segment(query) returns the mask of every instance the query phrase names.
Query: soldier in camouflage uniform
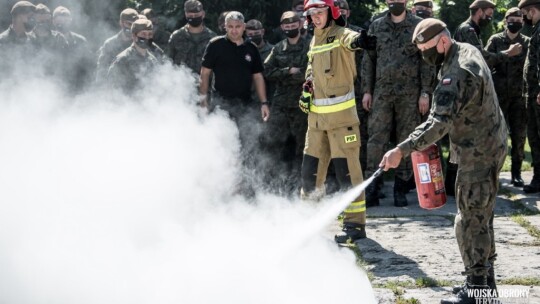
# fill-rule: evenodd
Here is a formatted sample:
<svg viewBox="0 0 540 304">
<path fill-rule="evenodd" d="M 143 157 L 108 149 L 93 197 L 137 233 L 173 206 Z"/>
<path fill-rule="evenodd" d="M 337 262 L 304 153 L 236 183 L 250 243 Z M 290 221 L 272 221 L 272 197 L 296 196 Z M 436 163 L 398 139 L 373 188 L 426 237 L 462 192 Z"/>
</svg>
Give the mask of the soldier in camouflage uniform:
<svg viewBox="0 0 540 304">
<path fill-rule="evenodd" d="M 124 92 L 129 93 L 136 89 L 141 82 L 140 80 L 147 77 L 158 63 L 158 60 L 148 50 L 151 45 L 151 39 L 153 34 L 151 21 L 144 19 L 140 19 L 133 22 L 131 30 L 132 34 L 132 44 L 117 56 L 111 65 L 108 72 L 108 78 L 111 84 L 124 90 Z"/>
<path fill-rule="evenodd" d="M 151 8 L 147 8 L 142 11 L 143 15 L 152 22 L 154 34 L 152 35 L 154 36 L 153 41 L 159 48 L 163 50 L 167 48 L 171 33 L 165 30 L 159 21 L 160 18 L 154 12 Z"/>
<path fill-rule="evenodd" d="M 35 36 L 31 33 L 29 33 L 32 29 L 34 25 L 33 21 L 34 21 L 33 17 L 35 10 L 35 5 L 27 1 L 19 1 L 13 5 L 11 10 L 12 22 L 9 28 L 0 34 L 0 49 L 4 52 L 15 47 L 23 47 L 29 50 L 28 46 L 31 46 Z M 18 51 L 14 51 L 14 54 L 23 55 Z M 24 54 L 26 55 L 30 54 L 30 50 Z"/>
<path fill-rule="evenodd" d="M 524 67 L 524 72 L 523 76 L 524 82 L 524 95 L 527 101 L 527 113 L 528 117 L 527 134 L 531 151 L 534 174 L 530 184 L 524 186 L 524 192 L 529 193 L 533 193 L 540 192 L 540 99 L 540 90 L 538 74 L 539 73 L 540 55 L 540 0 L 521 0 L 518 6 L 522 11 L 524 15 L 524 21 L 530 25 L 534 25 L 529 45 L 528 52 Z"/>
<path fill-rule="evenodd" d="M 463 42 L 468 43 L 478 48 L 482 53 L 483 57 L 490 67 L 494 66 L 498 62 L 500 62 L 508 58 L 521 54 L 521 45 L 517 43 L 512 44 L 508 49 L 500 51 L 496 53 L 491 53 L 485 50 L 484 49 L 483 43 L 480 37 L 481 29 L 491 24 L 492 18 L 494 12 L 495 4 L 489 0 L 476 0 L 469 6 L 470 10 L 470 17 L 465 21 L 459 25 L 454 34 L 454 39 L 458 42 Z"/>
<path fill-rule="evenodd" d="M 265 41 L 264 37 L 265 31 L 263 26 L 260 20 L 252 19 L 246 22 L 246 27 L 245 34 L 248 40 L 252 42 L 257 48 L 259 52 L 262 61 L 264 62 L 272 50 L 272 48 L 275 46 Z M 275 90 L 275 86 L 274 81 L 271 81 L 265 77 L 265 84 L 266 88 L 267 96 L 273 96 Z M 255 88 L 253 88 L 252 93 L 252 98 L 257 101 L 257 93 L 255 92 Z"/>
<path fill-rule="evenodd" d="M 519 187 L 524 187 L 524 182 L 521 176 L 521 167 L 524 156 L 524 148 L 526 135 L 527 119 L 526 102 L 522 96 L 523 80 L 523 68 L 528 49 L 530 39 L 526 36 L 520 33 L 523 23 L 523 19 L 521 11 L 516 7 L 510 9 L 506 12 L 504 21 L 506 29 L 502 32 L 491 36 L 486 45 L 486 50 L 491 53 L 496 53 L 508 49 L 511 44 L 518 43 L 523 46 L 523 51 L 520 55 L 508 58 L 506 60 L 496 63 L 492 70 L 493 75 L 493 79 L 499 100 L 499 104 L 502 110 L 510 131 L 511 145 L 511 156 L 512 162 L 511 171 L 512 177 L 511 181 L 514 186 Z"/>
<path fill-rule="evenodd" d="M 422 19 L 429 18 L 433 17 L 433 1 L 429 0 L 415 0 L 413 3 L 413 8 L 412 6 L 411 12 Z"/>
<path fill-rule="evenodd" d="M 277 160 L 270 166 L 278 172 L 285 171 L 284 187 L 286 192 L 290 193 L 299 188 L 297 184 L 300 179 L 300 172 L 306 132 L 307 128 L 307 115 L 298 108 L 298 98 L 302 85 L 307 65 L 307 53 L 309 49 L 309 43 L 300 34 L 301 23 L 298 15 L 291 11 L 283 13 L 280 20 L 282 29 L 287 38 L 277 43 L 274 47 L 264 63 L 264 75 L 266 79 L 275 83 L 276 87 L 271 106 L 272 118 L 267 124 L 268 132 L 267 137 L 270 152 L 272 159 Z M 290 135 L 294 140 L 294 151 L 286 151 L 286 141 Z M 284 171 L 282 166 L 278 166 L 289 160 L 288 168 Z M 274 177 L 279 183 L 281 179 Z M 291 158 L 288 154 L 292 154 Z"/>
<path fill-rule="evenodd" d="M 365 110 L 370 112 L 368 120 L 369 138 L 367 146 L 367 163 L 366 176 L 372 175 L 377 169 L 379 162 L 384 153 L 385 146 L 388 142 L 392 132 L 392 124 L 395 120 L 395 130 L 398 141 L 402 141 L 420 122 L 420 114 L 426 113 L 429 109 L 429 97 L 432 91 L 432 85 L 435 74 L 435 69 L 424 62 L 419 51 L 412 42 L 412 33 L 416 25 L 422 20 L 406 10 L 406 0 L 398 2 L 387 2 L 390 11 L 387 15 L 376 20 L 370 25 L 368 35 L 373 35 L 377 37 L 377 49 L 365 53 L 362 64 L 362 90 L 364 94 L 362 102 Z M 405 194 L 409 191 L 408 181 L 412 176 L 411 161 L 408 157 L 396 171 L 394 187 L 394 205 L 398 207 L 404 207 L 408 204 Z M 375 182 L 366 189 L 366 205 L 370 207 L 379 205 L 379 192 Z"/>
<path fill-rule="evenodd" d="M 433 104 L 428 120 L 416 128 L 408 137 L 395 148 L 386 153 L 380 164 L 387 170 L 398 166 L 402 158 L 414 151 L 421 151 L 440 139 L 446 134 L 450 134 L 452 156 L 459 165 L 456 186 L 456 203 L 458 207 L 458 213 L 455 219 L 455 232 L 467 278 L 465 288 L 461 289 L 456 298 L 441 301 L 442 304 L 475 304 L 477 299 L 468 295 L 467 290 L 496 288 L 492 262 L 496 256 L 495 249 L 493 224 L 494 206 L 499 185 L 498 176 L 504 162 L 507 147 L 506 143 L 507 129 L 497 98 L 490 71 L 477 48 L 465 43 L 458 43 L 453 41 L 443 22 L 435 19 L 425 19 L 415 28 L 414 41 L 422 52 L 424 60 L 434 65 L 442 65 L 439 75 L 439 81 L 433 95 Z"/>
<path fill-rule="evenodd" d="M 81 35 L 71 31 L 72 16 L 70 11 L 66 7 L 60 6 L 53 11 L 53 22 L 54 28 L 66 38 L 67 44 L 63 61 L 63 72 L 65 81 L 68 83 L 70 92 L 77 92 L 86 84 L 90 82 L 90 78 L 95 58 L 93 54 L 90 51 L 86 38 Z"/>
<path fill-rule="evenodd" d="M 208 43 L 216 34 L 204 25 L 205 12 L 203 8 L 202 3 L 196 0 L 189 0 L 184 3 L 184 8 L 187 24 L 181 28 L 173 32 L 170 38 L 167 52 L 169 57 L 172 59 L 174 64 L 179 65 L 183 64 L 190 68 L 195 73 L 200 73 L 203 54 Z"/>
<path fill-rule="evenodd" d="M 111 64 L 118 54 L 130 46 L 132 43 L 131 27 L 134 21 L 138 20 L 138 12 L 133 9 L 129 8 L 121 11 L 119 24 L 121 28 L 120 32 L 106 40 L 99 50 L 98 55 L 96 74 L 96 81 L 101 84 L 107 77 L 108 70 Z"/>
</svg>

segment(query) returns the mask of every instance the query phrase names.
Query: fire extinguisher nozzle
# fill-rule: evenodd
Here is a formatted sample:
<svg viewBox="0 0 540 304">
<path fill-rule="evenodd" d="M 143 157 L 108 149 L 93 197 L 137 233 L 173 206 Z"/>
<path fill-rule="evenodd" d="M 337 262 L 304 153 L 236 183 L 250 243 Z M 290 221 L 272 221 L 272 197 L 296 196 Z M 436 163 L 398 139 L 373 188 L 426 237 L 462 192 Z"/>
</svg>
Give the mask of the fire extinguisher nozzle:
<svg viewBox="0 0 540 304">
<path fill-rule="evenodd" d="M 379 168 L 378 170 L 374 172 L 372 176 L 374 179 L 377 178 L 383 174 L 384 172 L 383 168 Z"/>
</svg>

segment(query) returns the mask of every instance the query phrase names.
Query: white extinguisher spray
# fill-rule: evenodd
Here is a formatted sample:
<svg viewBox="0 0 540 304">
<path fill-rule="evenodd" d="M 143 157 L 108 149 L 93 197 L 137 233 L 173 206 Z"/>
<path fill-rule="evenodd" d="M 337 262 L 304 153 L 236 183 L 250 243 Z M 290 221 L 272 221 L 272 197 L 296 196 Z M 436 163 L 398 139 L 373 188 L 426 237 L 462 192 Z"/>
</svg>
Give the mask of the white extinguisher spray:
<svg viewBox="0 0 540 304">
<path fill-rule="evenodd" d="M 420 207 L 427 209 L 434 209 L 442 207 L 446 202 L 446 197 L 442 167 L 440 154 L 437 145 L 433 144 L 425 150 L 412 152 L 411 157 Z"/>
</svg>

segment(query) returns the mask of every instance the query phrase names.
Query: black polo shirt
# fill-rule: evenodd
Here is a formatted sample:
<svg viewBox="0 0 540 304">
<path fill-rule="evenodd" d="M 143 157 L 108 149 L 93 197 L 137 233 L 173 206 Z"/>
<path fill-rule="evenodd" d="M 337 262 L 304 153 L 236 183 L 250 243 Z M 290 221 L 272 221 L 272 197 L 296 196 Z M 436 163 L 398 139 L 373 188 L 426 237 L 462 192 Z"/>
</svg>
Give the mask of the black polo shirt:
<svg viewBox="0 0 540 304">
<path fill-rule="evenodd" d="M 211 40 L 207 46 L 202 59 L 202 66 L 212 70 L 214 74 L 214 90 L 221 96 L 228 99 L 239 98 L 246 102 L 251 100 L 252 76 L 257 73 L 262 73 L 264 70 L 259 52 L 255 45 L 244 40 L 243 44 L 239 45 L 229 40 L 226 35 L 217 37 Z"/>
</svg>

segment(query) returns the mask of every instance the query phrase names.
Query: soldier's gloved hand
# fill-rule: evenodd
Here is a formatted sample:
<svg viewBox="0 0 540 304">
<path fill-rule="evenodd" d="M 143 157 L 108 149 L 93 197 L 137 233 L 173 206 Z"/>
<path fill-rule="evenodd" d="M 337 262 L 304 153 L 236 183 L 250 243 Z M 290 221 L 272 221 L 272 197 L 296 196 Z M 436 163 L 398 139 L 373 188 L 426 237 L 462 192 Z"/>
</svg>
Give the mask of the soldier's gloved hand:
<svg viewBox="0 0 540 304">
<path fill-rule="evenodd" d="M 366 33 L 368 32 L 364 30 L 360 30 L 360 35 L 355 39 L 351 45 L 352 48 L 359 48 L 367 50 L 372 50 L 376 49 L 376 46 L 377 40 L 376 36 L 371 36 Z"/>
<path fill-rule="evenodd" d="M 309 79 L 303 84 L 303 88 L 302 95 L 299 101 L 299 106 L 302 111 L 307 114 L 310 110 L 310 105 L 312 101 L 313 89 L 313 84 L 311 79 Z"/>
</svg>

